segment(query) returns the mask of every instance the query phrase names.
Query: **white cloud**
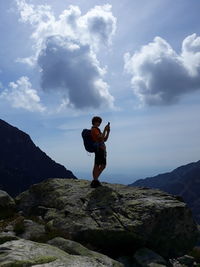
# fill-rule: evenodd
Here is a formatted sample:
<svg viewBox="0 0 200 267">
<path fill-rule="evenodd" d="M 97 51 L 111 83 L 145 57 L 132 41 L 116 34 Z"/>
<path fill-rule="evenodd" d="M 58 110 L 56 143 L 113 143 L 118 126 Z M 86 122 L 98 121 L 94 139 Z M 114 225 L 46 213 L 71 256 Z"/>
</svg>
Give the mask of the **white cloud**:
<svg viewBox="0 0 200 267">
<path fill-rule="evenodd" d="M 89 107 L 98 108 L 103 104 L 108 106 L 113 104 L 113 98 L 109 93 L 107 84 L 100 78 L 103 76 L 104 70 L 99 67 L 99 63 L 88 45 L 75 44 L 75 43 L 70 44 L 64 37 L 58 36 L 48 37 L 45 49 L 41 51 L 38 62 L 42 70 L 42 88 L 47 91 L 52 90 L 58 90 L 69 97 L 67 103 L 72 105 L 73 107 L 83 109 L 81 108 Z"/>
<path fill-rule="evenodd" d="M 9 87 L 9 89 L 5 89 L 1 92 L 0 97 L 0 99 L 6 100 L 11 103 L 12 107 L 25 109 L 29 111 L 37 111 L 41 112 L 45 111 L 45 107 L 41 104 L 40 98 L 37 93 L 37 90 L 33 89 L 31 84 L 29 81 L 28 77 L 23 76 L 15 82 L 10 82 Z"/>
<path fill-rule="evenodd" d="M 29 4 L 24 0 L 16 0 L 22 21 L 31 25 L 33 29 L 31 36 L 34 42 L 33 49 L 35 53 L 28 58 L 17 59 L 18 62 L 22 62 L 31 65 L 38 63 L 41 69 L 41 86 L 45 91 L 56 90 L 63 92 L 64 103 L 62 100 L 62 108 L 65 107 L 63 103 L 80 109 L 89 107 L 96 108 L 102 106 L 113 107 L 114 98 L 109 92 L 109 86 L 103 79 L 106 72 L 104 68 L 101 67 L 96 54 L 98 50 L 101 46 L 110 45 L 116 29 L 116 19 L 112 14 L 110 5 L 97 6 L 90 10 L 83 16 L 78 6 L 71 6 L 62 12 L 58 18 L 55 17 L 50 7 L 46 5 L 40 5 L 36 6 Z"/>
<path fill-rule="evenodd" d="M 131 74 L 132 76 L 131 82 L 134 93 L 143 103 L 150 105 L 166 105 L 176 103 L 183 94 L 192 92 L 196 90 L 200 89 L 200 37 L 197 37 L 196 34 L 192 34 L 183 40 L 182 49 L 180 54 L 176 53 L 167 41 L 159 37 L 155 37 L 152 42 L 142 47 L 139 51 L 134 53 L 132 56 L 127 52 L 124 56 L 125 63 L 124 67 L 127 73 Z"/>
<path fill-rule="evenodd" d="M 199 37 L 195 34 L 193 34 L 184 39 L 184 40 L 182 44 L 182 59 L 185 67 L 189 72 L 190 75 L 195 78 L 196 77 L 200 74 L 200 37 Z"/>
<path fill-rule="evenodd" d="M 86 37 L 88 34 L 88 40 L 86 39 L 91 45 L 96 44 L 96 46 L 100 45 L 101 44 L 107 45 L 111 44 L 113 35 L 115 34 L 116 28 L 116 19 L 112 14 L 111 10 L 112 6 L 108 4 L 107 5 L 101 6 L 97 6 L 93 9 L 92 9 L 85 15 L 79 18 L 78 23 L 80 27 L 80 29 L 84 29 L 85 35 Z M 83 38 L 84 40 L 84 35 Z"/>
</svg>

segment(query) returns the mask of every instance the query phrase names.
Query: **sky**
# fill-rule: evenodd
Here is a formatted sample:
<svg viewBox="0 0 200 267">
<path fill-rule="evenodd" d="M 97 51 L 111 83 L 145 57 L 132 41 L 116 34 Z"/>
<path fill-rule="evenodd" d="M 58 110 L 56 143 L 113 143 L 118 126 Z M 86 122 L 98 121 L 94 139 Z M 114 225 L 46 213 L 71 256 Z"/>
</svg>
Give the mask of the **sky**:
<svg viewBox="0 0 200 267">
<path fill-rule="evenodd" d="M 128 184 L 138 179 L 170 171 L 184 164 L 200 160 L 200 125 L 199 121 L 200 107 L 200 21 L 199 13 L 200 5 L 199 0 L 126 0 L 122 1 L 110 0 L 75 0 L 71 1 L 67 0 L 0 0 L 0 118 L 29 134 L 34 143 L 53 159 L 72 171 L 79 178 L 90 180 L 94 158 L 94 154 L 89 154 L 84 150 L 81 134 L 82 129 L 91 127 L 92 116 L 101 116 L 103 120 L 101 130 L 109 120 L 111 127 L 110 137 L 107 142 L 108 164 L 100 179 L 105 182 Z"/>
</svg>

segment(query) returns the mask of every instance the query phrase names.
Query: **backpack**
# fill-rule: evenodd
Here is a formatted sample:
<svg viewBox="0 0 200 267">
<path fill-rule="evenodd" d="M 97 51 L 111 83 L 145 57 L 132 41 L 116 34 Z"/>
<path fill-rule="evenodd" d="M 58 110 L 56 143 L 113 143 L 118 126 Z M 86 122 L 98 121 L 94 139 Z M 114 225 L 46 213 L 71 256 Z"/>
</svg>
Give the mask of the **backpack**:
<svg viewBox="0 0 200 267">
<path fill-rule="evenodd" d="M 82 134 L 81 133 L 83 140 L 84 146 L 86 150 L 87 151 L 91 153 L 95 152 L 95 143 L 92 138 L 91 134 L 91 130 L 85 129 L 83 129 Z"/>
</svg>

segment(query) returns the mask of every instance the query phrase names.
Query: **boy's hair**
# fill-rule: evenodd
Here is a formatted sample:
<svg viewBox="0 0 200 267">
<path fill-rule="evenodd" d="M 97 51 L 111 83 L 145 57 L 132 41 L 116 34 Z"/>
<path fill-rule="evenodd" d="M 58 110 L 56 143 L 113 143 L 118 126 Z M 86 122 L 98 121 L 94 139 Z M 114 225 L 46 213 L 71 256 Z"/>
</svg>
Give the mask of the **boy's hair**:
<svg viewBox="0 0 200 267">
<path fill-rule="evenodd" d="M 102 122 L 102 118 L 97 116 L 96 116 L 92 118 L 92 124 L 93 126 L 96 122 L 100 122 L 101 123 Z"/>
</svg>

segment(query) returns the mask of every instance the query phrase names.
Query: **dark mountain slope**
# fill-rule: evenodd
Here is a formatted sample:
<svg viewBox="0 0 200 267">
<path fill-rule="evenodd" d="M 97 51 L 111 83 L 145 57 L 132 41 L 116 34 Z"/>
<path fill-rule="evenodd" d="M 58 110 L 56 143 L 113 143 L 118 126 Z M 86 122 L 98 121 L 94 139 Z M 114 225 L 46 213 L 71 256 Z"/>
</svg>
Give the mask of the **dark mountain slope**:
<svg viewBox="0 0 200 267">
<path fill-rule="evenodd" d="M 10 195 L 14 196 L 25 190 L 34 183 L 37 183 L 47 178 L 59 177 L 62 178 L 75 178 L 72 172 L 68 170 L 63 166 L 55 162 L 35 145 L 29 136 L 29 135 L 18 129 L 14 127 L 2 120 L 0 120 L 0 189 L 7 191 Z"/>
<path fill-rule="evenodd" d="M 200 161 L 192 163 L 180 167 L 168 173 L 160 174 L 156 176 L 138 180 L 129 186 L 143 186 L 153 188 L 157 188 L 170 193 L 173 194 L 182 196 L 184 200 L 189 206 L 192 210 L 195 218 L 200 224 Z"/>
</svg>

